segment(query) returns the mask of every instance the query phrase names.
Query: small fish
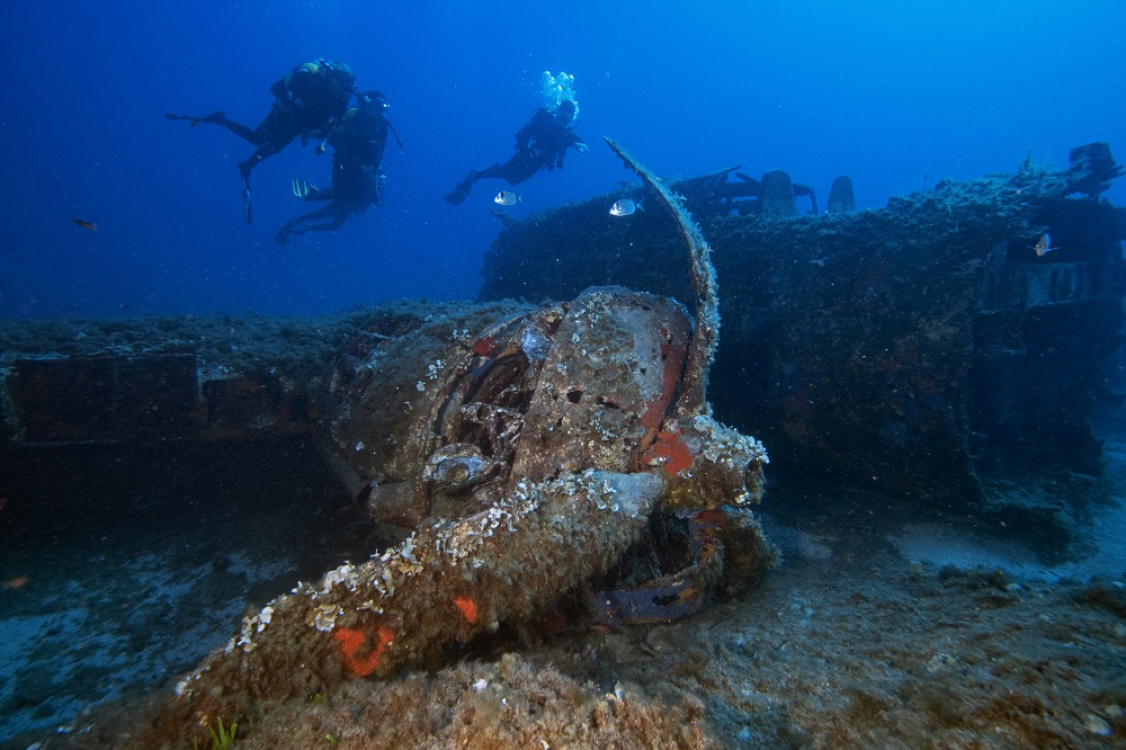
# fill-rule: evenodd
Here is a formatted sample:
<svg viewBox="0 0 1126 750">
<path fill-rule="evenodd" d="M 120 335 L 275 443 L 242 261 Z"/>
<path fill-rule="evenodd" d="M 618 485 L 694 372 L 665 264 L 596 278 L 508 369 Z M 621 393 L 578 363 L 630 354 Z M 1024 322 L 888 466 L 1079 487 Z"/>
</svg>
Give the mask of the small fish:
<svg viewBox="0 0 1126 750">
<path fill-rule="evenodd" d="M 28 576 L 16 576 L 18 577 L 11 578 L 3 582 L 3 588 L 6 590 L 10 590 L 19 589 L 26 585 L 30 579 Z"/>
<path fill-rule="evenodd" d="M 494 203 L 504 206 L 512 206 L 521 201 L 520 195 L 510 191 L 500 191 L 494 199 Z"/>
<path fill-rule="evenodd" d="M 189 123 L 189 127 L 192 128 L 197 128 L 200 123 L 199 119 L 192 118 Z"/>
<path fill-rule="evenodd" d="M 97 231 L 97 226 L 95 223 L 80 219 L 76 218 L 71 220 L 77 225 L 81 227 L 90 231 Z"/>
<path fill-rule="evenodd" d="M 632 215 L 638 210 L 644 211 L 643 204 L 643 200 L 636 202 L 629 199 L 619 199 L 611 207 L 609 213 L 613 216 L 619 217 Z"/>
<path fill-rule="evenodd" d="M 1057 249 L 1056 247 L 1051 247 L 1051 239 L 1049 233 L 1044 233 L 1033 247 L 1037 257 L 1041 257 L 1050 252 Z"/>
</svg>

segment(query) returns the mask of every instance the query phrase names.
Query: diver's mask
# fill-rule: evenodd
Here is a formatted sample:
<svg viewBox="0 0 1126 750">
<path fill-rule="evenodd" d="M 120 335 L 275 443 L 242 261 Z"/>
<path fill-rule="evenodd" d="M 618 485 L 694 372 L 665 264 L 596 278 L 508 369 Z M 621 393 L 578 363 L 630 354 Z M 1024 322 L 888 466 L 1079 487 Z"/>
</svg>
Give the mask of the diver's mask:
<svg viewBox="0 0 1126 750">
<path fill-rule="evenodd" d="M 557 107 L 553 113 L 554 119 L 557 125 L 565 128 L 569 128 L 573 126 L 577 118 L 577 108 L 571 100 L 566 100 Z"/>
<path fill-rule="evenodd" d="M 385 97 L 379 92 L 366 92 L 360 95 L 360 102 L 377 113 L 381 114 L 389 109 L 389 105 Z"/>
</svg>

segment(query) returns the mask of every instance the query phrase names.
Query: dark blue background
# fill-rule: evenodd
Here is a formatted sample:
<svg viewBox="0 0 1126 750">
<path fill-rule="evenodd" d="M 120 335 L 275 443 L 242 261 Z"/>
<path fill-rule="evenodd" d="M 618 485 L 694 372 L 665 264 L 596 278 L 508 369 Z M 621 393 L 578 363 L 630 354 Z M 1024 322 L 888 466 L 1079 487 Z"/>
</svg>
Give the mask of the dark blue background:
<svg viewBox="0 0 1126 750">
<path fill-rule="evenodd" d="M 587 155 L 570 154 L 565 171 L 538 175 L 519 189 L 525 201 L 510 211 L 519 216 L 612 190 L 628 175 L 598 137 L 610 134 L 660 175 L 694 175 L 738 164 L 750 175 L 781 167 L 825 197 L 834 175 L 851 174 L 863 208 L 950 178 L 1013 170 L 1030 150 L 1037 161 L 1065 166 L 1069 147 L 1105 139 L 1126 162 L 1124 4 L 1117 2 L 981 2 L 699 2 L 563 2 L 280 2 L 264 0 L 175 4 L 46 0 L 38 3 L 4 3 L 0 13 L 4 91 L 0 104 L 0 234 L 0 316 L 229 312 L 320 313 L 393 298 L 473 298 L 483 253 L 501 226 L 489 213 L 498 184 L 485 182 L 456 209 L 440 199 L 469 170 L 510 156 L 513 134 L 537 105 L 541 71 L 573 73 L 582 111 L 578 132 L 593 146 Z M 292 176 L 325 185 L 331 158 L 294 144 L 255 170 L 255 224 L 243 224 L 236 163 L 253 149 L 224 129 L 167 122 L 161 113 L 223 111 L 253 126 L 269 111 L 269 85 L 299 63 L 322 56 L 349 62 L 361 88 L 384 90 L 407 151 L 388 145 L 386 205 L 332 233 L 295 238 L 284 250 L 271 241 L 277 225 L 303 209 L 288 192 Z M 76 216 L 99 224 L 95 233 L 70 222 Z M 1117 185 L 1109 197 L 1122 204 L 1123 188 Z"/>
</svg>

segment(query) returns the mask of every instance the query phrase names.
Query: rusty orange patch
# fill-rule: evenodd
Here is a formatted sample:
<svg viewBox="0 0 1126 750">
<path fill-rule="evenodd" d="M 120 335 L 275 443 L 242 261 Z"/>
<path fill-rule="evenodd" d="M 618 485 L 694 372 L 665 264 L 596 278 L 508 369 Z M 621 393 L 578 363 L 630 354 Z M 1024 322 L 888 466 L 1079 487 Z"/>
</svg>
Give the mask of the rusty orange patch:
<svg viewBox="0 0 1126 750">
<path fill-rule="evenodd" d="M 640 420 L 641 425 L 651 432 L 658 429 L 671 402 L 682 374 L 684 361 L 686 353 L 686 347 L 663 344 L 661 350 L 664 361 L 661 392 L 650 404 Z"/>
<path fill-rule="evenodd" d="M 727 515 L 723 510 L 717 509 L 711 509 L 698 512 L 693 515 L 693 519 L 701 524 L 712 526 L 727 526 L 729 519 Z"/>
<path fill-rule="evenodd" d="M 662 458 L 666 459 L 663 465 L 666 471 L 671 474 L 677 474 L 689 468 L 692 464 L 694 457 L 690 450 L 680 437 L 679 433 L 667 431 L 659 431 L 655 442 L 647 448 L 642 457 L 642 466 L 647 466 L 655 459 Z"/>
<path fill-rule="evenodd" d="M 359 677 L 368 676 L 378 668 L 382 655 L 394 637 L 393 631 L 388 628 L 380 626 L 377 633 L 378 643 L 364 658 L 357 655 L 367 641 L 367 635 L 363 630 L 342 628 L 338 628 L 333 632 L 340 645 L 345 665 L 352 674 Z"/>
<path fill-rule="evenodd" d="M 480 356 L 491 356 L 499 347 L 491 336 L 487 336 L 479 339 L 475 342 L 471 350 L 473 354 Z"/>
<path fill-rule="evenodd" d="M 478 609 L 474 599 L 467 597 L 454 597 L 453 602 L 461 612 L 467 622 L 471 624 L 476 623 L 478 618 Z"/>
</svg>

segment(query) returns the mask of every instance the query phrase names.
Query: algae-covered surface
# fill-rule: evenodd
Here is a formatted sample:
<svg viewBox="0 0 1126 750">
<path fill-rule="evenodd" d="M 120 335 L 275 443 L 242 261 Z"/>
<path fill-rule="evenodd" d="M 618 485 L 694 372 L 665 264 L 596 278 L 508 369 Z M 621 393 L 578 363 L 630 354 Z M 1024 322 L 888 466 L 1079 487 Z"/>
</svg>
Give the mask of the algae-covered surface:
<svg viewBox="0 0 1126 750">
<path fill-rule="evenodd" d="M 350 341 L 375 322 L 392 319 L 421 321 L 428 316 L 447 314 L 465 305 L 405 301 L 374 307 L 359 307 L 339 314 L 310 317 L 282 317 L 247 315 L 189 315 L 177 317 L 159 316 L 114 319 L 64 318 L 0 322 L 0 357 L 35 355 L 39 357 L 132 356 L 186 352 L 195 353 L 207 377 L 228 377 L 239 374 L 248 375 L 269 371 L 306 372 L 321 370 L 347 350 Z"/>
</svg>

